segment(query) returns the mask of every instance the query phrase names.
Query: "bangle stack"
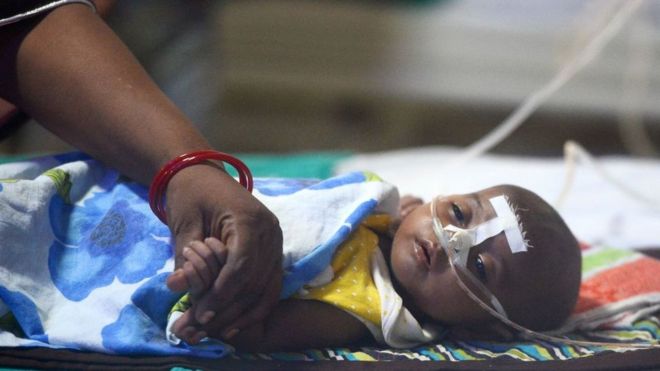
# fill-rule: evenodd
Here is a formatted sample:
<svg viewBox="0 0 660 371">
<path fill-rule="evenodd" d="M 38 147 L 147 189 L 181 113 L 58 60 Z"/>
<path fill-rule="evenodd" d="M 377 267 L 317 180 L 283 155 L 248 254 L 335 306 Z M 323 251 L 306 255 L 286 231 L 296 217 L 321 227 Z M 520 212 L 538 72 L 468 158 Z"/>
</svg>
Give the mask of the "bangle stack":
<svg viewBox="0 0 660 371">
<path fill-rule="evenodd" d="M 149 189 L 149 200 L 150 206 L 155 215 L 164 223 L 167 224 L 164 202 L 164 196 L 169 182 L 176 173 L 185 168 L 194 165 L 210 160 L 217 160 L 225 162 L 231 165 L 237 170 L 240 184 L 246 188 L 249 192 L 252 192 L 253 184 L 252 174 L 248 168 L 242 161 L 235 157 L 222 152 L 209 150 L 186 153 L 175 158 L 163 166 L 154 178 Z"/>
</svg>

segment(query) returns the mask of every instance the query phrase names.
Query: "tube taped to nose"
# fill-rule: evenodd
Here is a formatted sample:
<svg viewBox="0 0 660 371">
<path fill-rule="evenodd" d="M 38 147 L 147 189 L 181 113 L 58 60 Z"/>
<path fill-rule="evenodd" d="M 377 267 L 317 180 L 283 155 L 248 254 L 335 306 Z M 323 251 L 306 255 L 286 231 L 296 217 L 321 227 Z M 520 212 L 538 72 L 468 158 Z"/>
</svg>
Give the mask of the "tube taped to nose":
<svg viewBox="0 0 660 371">
<path fill-rule="evenodd" d="M 490 202 L 498 217 L 492 220 L 500 220 L 500 231 L 504 231 L 510 249 L 513 254 L 527 251 L 527 244 L 523 236 L 523 232 L 517 218 L 505 196 L 497 196 L 489 199 Z"/>
<path fill-rule="evenodd" d="M 450 265 L 458 279 L 459 284 L 462 289 L 480 305 L 490 308 L 485 304 L 464 284 L 462 278 L 458 273 L 459 269 L 464 275 L 468 279 L 488 298 L 497 315 L 506 319 L 508 315 L 499 301 L 467 268 L 467 261 L 470 249 L 485 240 L 500 233 L 503 229 L 501 224 L 497 217 L 470 229 L 463 229 L 452 225 L 448 225 L 443 228 L 436 214 L 435 207 L 435 198 L 430 206 L 431 206 L 433 228 L 441 247 L 446 253 L 449 259 Z"/>
</svg>

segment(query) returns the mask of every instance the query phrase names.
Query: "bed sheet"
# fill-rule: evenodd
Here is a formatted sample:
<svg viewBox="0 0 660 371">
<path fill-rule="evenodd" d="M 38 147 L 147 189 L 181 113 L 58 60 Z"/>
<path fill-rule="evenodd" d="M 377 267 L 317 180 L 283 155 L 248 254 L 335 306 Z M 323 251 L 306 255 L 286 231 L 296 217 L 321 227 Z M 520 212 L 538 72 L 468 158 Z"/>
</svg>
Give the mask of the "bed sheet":
<svg viewBox="0 0 660 371">
<path fill-rule="evenodd" d="M 428 147 L 424 148 L 355 155 L 338 162 L 333 171 L 340 173 L 357 169 L 373 171 L 399 188 L 400 193 L 417 195 L 427 199 L 439 194 L 466 193 L 497 184 L 515 184 L 532 190 L 554 205 L 561 192 L 566 172 L 563 158 L 544 158 L 487 154 L 456 168 L 451 167 L 452 161 L 456 160 L 460 150 L 448 147 Z M 660 160 L 634 158 L 626 156 L 607 156 L 598 159 L 598 163 L 613 177 L 638 193 L 646 196 L 648 200 L 640 201 L 630 196 L 603 178 L 594 168 L 581 164 L 576 168 L 573 186 L 564 203 L 557 209 L 579 239 L 590 244 L 612 246 L 620 248 L 660 247 L 660 197 L 657 191 L 660 187 Z"/>
<path fill-rule="evenodd" d="M 488 342 L 468 342 L 450 340 L 441 343 L 403 351 L 373 347 L 320 349 L 296 353 L 252 354 L 237 354 L 217 364 L 207 360 L 171 358 L 159 359 L 153 357 L 131 358 L 100 354 L 41 349 L 25 350 L 0 349 L 0 364 L 41 368 L 93 368 L 110 369 L 110 366 L 152 369 L 176 369 L 189 367 L 207 369 L 242 368 L 247 365 L 256 369 L 276 367 L 291 369 L 307 368 L 309 360 L 368 360 L 387 361 L 392 368 L 407 369 L 415 362 L 415 368 L 452 369 L 480 369 L 486 366 L 490 369 L 557 369 L 566 365 L 575 365 L 569 369 L 619 369 L 626 365 L 636 365 L 648 370 L 660 365 L 660 354 L 657 349 L 622 353 L 543 342 L 522 342 L 505 344 Z M 535 159 L 504 156 L 488 156 L 469 164 L 467 168 L 444 173 L 439 165 L 452 158 L 458 151 L 448 148 L 426 148 L 424 149 L 353 155 L 331 152 L 288 155 L 247 155 L 241 156 L 258 176 L 326 177 L 332 174 L 358 169 L 374 171 L 400 188 L 402 193 L 410 193 L 429 198 L 438 193 L 463 192 L 476 189 L 496 183 L 512 183 L 530 188 L 550 201 L 559 193 L 564 169 L 561 159 Z M 560 210 L 579 237 L 598 246 L 606 245 L 629 248 L 641 246 L 658 245 L 660 231 L 652 227 L 645 228 L 645 236 L 635 236 L 632 230 L 604 231 L 603 225 L 640 222 L 645 223 L 642 216 L 659 217 L 653 211 L 645 210 L 644 205 L 619 205 L 634 203 L 587 169 L 579 169 L 574 190 L 566 206 Z M 635 187 L 641 191 L 649 193 L 660 185 L 660 176 L 654 176 L 660 168 L 660 162 L 625 158 L 607 158 L 603 164 L 625 179 L 635 179 Z M 630 339 L 659 340 L 660 324 L 656 311 L 632 321 L 627 326 L 613 327 L 606 333 L 585 331 L 578 336 L 603 340 Z M 420 362 L 423 360 L 483 360 L 479 362 Z M 659 225 L 656 219 L 652 219 L 655 226 Z M 541 360 L 546 362 L 521 362 Z M 604 360 L 591 363 L 593 359 Z M 593 218 L 590 224 L 584 221 Z"/>
</svg>

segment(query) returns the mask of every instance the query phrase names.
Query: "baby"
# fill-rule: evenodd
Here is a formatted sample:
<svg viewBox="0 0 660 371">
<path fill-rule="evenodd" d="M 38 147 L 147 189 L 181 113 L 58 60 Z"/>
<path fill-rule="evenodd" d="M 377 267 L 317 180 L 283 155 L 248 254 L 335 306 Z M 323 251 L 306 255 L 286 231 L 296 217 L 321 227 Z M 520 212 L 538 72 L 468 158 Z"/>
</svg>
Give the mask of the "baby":
<svg viewBox="0 0 660 371">
<path fill-rule="evenodd" d="M 467 294 L 466 288 L 497 312 L 518 324 L 533 330 L 548 330 L 558 327 L 570 314 L 576 302 L 580 283 L 580 254 L 577 241 L 558 213 L 536 194 L 517 186 L 501 185 L 468 194 L 438 197 L 426 205 L 416 198 L 402 197 L 400 204 L 400 221 L 377 215 L 367 218 L 336 251 L 332 263 L 334 279 L 320 286 L 309 285 L 290 298 L 282 300 L 267 318 L 246 328 L 220 333 L 213 320 L 203 326 L 203 330 L 190 326 L 182 328 L 175 323 L 172 332 L 193 345 L 206 336 L 222 339 L 242 350 L 253 351 L 292 350 L 319 347 L 339 346 L 398 337 L 378 331 L 383 322 L 402 322 L 389 327 L 404 333 L 398 339 L 414 339 L 413 343 L 404 341 L 399 344 L 408 345 L 432 340 L 449 330 L 481 337 L 503 336 L 508 328 Z M 184 269 L 192 301 L 210 287 L 225 263 L 226 248 L 217 238 L 192 243 L 183 251 L 186 261 Z M 390 282 L 396 297 L 393 306 L 378 290 Z M 396 302 L 404 309 L 393 318 L 386 315 L 389 307 L 397 308 Z M 378 259 L 384 262 L 384 272 L 378 273 Z M 407 330 L 410 323 L 421 328 L 418 332 Z"/>
</svg>

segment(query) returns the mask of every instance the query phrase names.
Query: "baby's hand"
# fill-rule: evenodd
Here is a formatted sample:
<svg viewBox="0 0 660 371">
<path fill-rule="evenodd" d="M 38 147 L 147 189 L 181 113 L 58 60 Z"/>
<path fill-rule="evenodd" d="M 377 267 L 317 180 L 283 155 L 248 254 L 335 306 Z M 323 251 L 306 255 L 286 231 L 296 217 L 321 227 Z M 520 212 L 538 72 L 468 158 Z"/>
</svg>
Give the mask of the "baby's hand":
<svg viewBox="0 0 660 371">
<path fill-rule="evenodd" d="M 227 254 L 227 248 L 221 241 L 216 238 L 210 237 L 203 241 L 194 241 L 184 247 L 182 253 L 184 260 L 181 270 L 185 279 L 193 307 L 186 310 L 183 316 L 192 319 L 194 306 L 198 299 L 210 290 L 226 262 Z M 191 344 L 196 344 L 200 342 L 202 338 L 207 337 L 207 331 L 196 328 L 193 326 L 185 326 L 180 318 L 174 325 L 172 330 L 176 336 Z"/>
<path fill-rule="evenodd" d="M 226 261 L 227 255 L 227 248 L 221 241 L 213 237 L 209 237 L 203 241 L 193 241 L 183 249 L 183 255 L 185 259 L 183 266 L 183 270 L 187 283 L 188 281 L 190 297 L 194 300 L 205 293 L 211 288 L 219 274 Z"/>
</svg>

